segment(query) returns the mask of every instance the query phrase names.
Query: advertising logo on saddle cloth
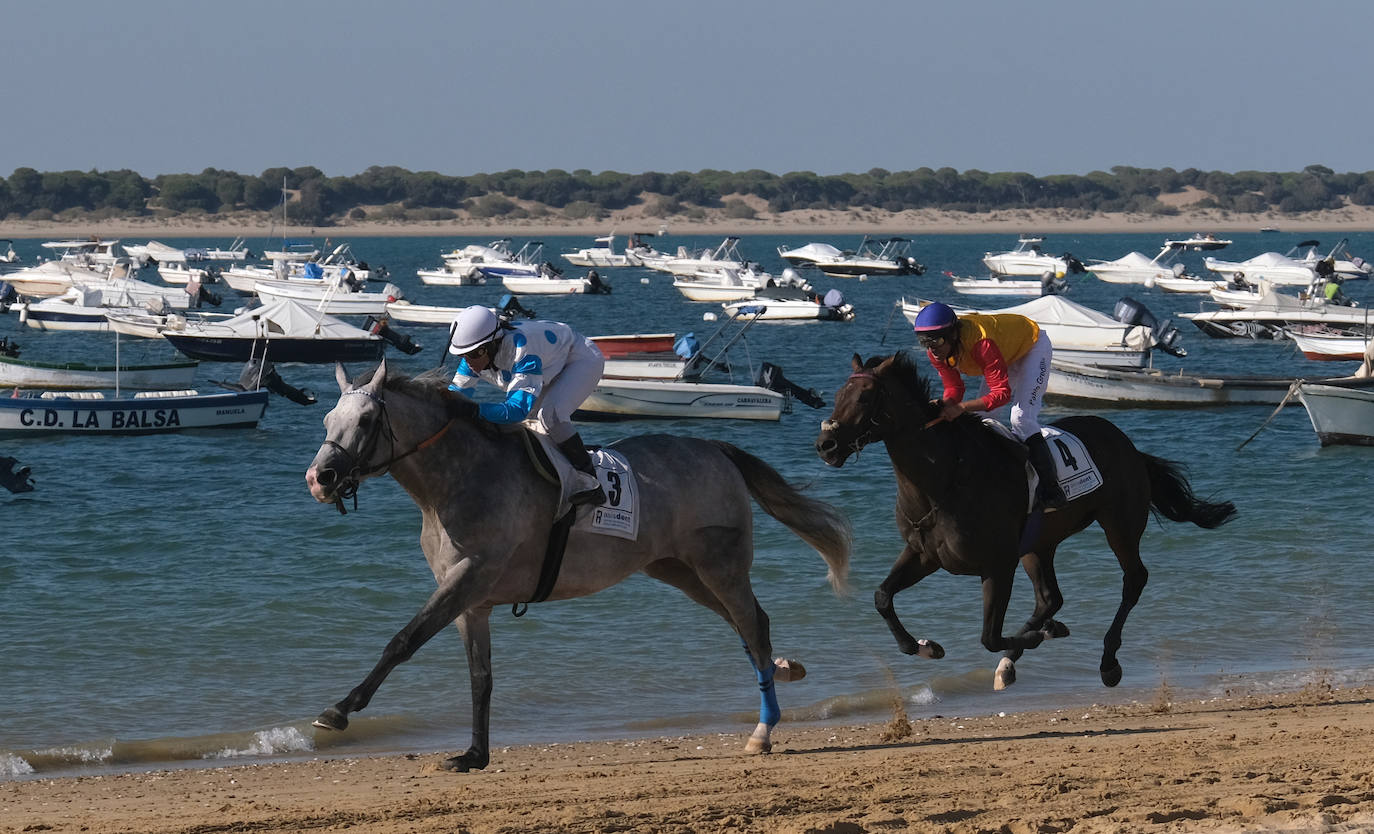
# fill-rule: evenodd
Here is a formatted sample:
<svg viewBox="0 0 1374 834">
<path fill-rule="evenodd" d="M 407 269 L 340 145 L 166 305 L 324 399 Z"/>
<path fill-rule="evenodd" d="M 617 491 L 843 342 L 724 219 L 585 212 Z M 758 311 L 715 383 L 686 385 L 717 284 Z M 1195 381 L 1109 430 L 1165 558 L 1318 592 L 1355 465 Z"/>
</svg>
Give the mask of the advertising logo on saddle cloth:
<svg viewBox="0 0 1374 834">
<path fill-rule="evenodd" d="M 635 476 L 624 457 L 619 453 L 604 448 L 591 451 L 591 457 L 607 499 L 605 504 L 591 507 L 589 512 L 580 513 L 573 529 L 616 536 L 633 541 L 637 539 L 639 515 L 637 511 L 639 500 Z"/>
<path fill-rule="evenodd" d="M 1102 476 L 1083 443 L 1076 436 L 1052 427 L 1044 427 L 1041 432 L 1052 451 L 1060 485 L 1067 499 L 1072 500 L 1091 492 L 1102 486 Z"/>
<path fill-rule="evenodd" d="M 1072 500 L 1092 492 L 1102 485 L 1102 476 L 1083 443 L 1076 436 L 1053 427 L 1042 427 L 1041 433 L 1049 445 L 1056 468 L 1059 483 L 1067 499 Z M 1015 439 L 1008 427 L 995 419 L 985 418 L 984 423 L 1009 438 Z M 1033 496 L 1036 474 L 1028 462 L 1026 466 Z"/>
</svg>

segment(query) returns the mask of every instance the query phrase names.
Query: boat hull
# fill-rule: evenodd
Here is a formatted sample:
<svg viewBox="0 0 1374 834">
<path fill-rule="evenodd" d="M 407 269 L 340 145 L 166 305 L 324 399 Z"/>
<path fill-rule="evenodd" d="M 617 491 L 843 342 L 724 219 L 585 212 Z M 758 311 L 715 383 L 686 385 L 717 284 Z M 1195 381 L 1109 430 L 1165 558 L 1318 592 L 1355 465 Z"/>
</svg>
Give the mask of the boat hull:
<svg viewBox="0 0 1374 834">
<path fill-rule="evenodd" d="M 558 279 L 543 278 L 530 276 L 506 275 L 501 277 L 502 284 L 511 292 L 523 294 L 559 295 L 586 293 L 591 284 L 586 278 Z"/>
<path fill-rule="evenodd" d="M 1321 445 L 1374 445 L 1374 390 L 1356 390 L 1320 384 L 1304 384 L 1299 387 L 1299 396 L 1306 409 Z"/>
<path fill-rule="evenodd" d="M 250 428 L 256 426 L 266 410 L 268 393 L 265 389 L 255 391 L 208 394 L 180 393 L 168 396 L 86 399 L 70 397 L 24 397 L 0 399 L 0 436 L 69 435 L 120 434 L 129 435 L 165 433 L 191 429 L 226 428 Z"/>
<path fill-rule="evenodd" d="M 198 362 L 184 362 L 118 367 L 111 365 L 91 365 L 80 363 L 45 363 L 0 356 L 0 386 L 26 388 L 97 389 L 118 387 L 139 390 L 183 389 L 190 387 Z"/>
<path fill-rule="evenodd" d="M 324 363 L 377 361 L 382 358 L 385 342 L 379 338 L 322 339 L 278 337 L 266 341 L 267 358 L 274 362 Z M 194 335 L 164 332 L 163 337 L 181 352 L 191 358 L 206 361 L 247 362 L 252 355 L 261 355 L 265 340 L 259 339 Z"/>
<path fill-rule="evenodd" d="M 688 280 L 680 278 L 673 282 L 673 286 L 686 298 L 690 301 L 701 302 L 727 302 L 754 298 L 756 287 L 737 285 L 728 285 Z"/>
<path fill-rule="evenodd" d="M 1235 405 L 1276 405 L 1284 401 L 1294 380 L 1289 378 L 1199 376 L 1165 373 L 1157 370 L 1123 371 L 1065 363 L 1056 359 L 1053 364 L 1046 392 L 1046 401 L 1062 404 L 1140 408 L 1178 408 Z M 1341 387 L 1374 391 L 1374 379 L 1339 378 Z"/>
<path fill-rule="evenodd" d="M 758 386 L 652 380 L 621 380 L 603 379 L 574 414 L 575 418 L 588 419 L 679 418 L 718 418 L 778 421 L 788 401 L 784 395 Z"/>
</svg>

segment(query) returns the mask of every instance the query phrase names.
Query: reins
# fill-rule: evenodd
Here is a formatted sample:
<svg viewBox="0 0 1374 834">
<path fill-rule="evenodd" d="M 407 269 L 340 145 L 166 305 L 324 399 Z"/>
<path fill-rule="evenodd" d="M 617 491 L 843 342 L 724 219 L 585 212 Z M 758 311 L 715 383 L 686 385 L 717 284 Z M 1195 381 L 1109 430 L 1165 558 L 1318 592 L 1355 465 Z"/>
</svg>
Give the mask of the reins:
<svg viewBox="0 0 1374 834">
<path fill-rule="evenodd" d="M 870 428 L 854 438 L 850 445 L 853 454 L 857 455 L 870 443 L 876 430 L 880 425 L 879 416 L 886 413 L 884 406 L 880 404 L 876 414 L 868 418 Z M 845 383 L 860 378 L 874 380 L 880 394 L 884 390 L 876 375 L 871 370 L 866 369 L 852 372 Z M 924 431 L 943 421 L 942 416 L 938 415 L 921 426 L 920 430 Z"/>
<path fill-rule="evenodd" d="M 331 446 L 352 463 L 346 480 L 336 492 L 335 506 L 342 516 L 347 513 L 343 501 L 351 497 L 356 511 L 357 507 L 357 494 L 362 477 L 386 473 L 394 464 L 438 442 L 452 426 L 457 418 L 450 418 L 434 433 L 411 449 L 400 454 L 395 454 L 396 438 L 385 399 L 363 389 L 352 389 L 340 395 L 361 394 L 377 403 L 382 411 L 383 418 L 364 446 L 366 452 L 356 457 L 340 444 L 330 439 L 324 441 L 325 445 Z M 361 461 L 371 458 L 384 425 L 391 448 L 392 456 L 366 470 L 362 469 Z"/>
</svg>

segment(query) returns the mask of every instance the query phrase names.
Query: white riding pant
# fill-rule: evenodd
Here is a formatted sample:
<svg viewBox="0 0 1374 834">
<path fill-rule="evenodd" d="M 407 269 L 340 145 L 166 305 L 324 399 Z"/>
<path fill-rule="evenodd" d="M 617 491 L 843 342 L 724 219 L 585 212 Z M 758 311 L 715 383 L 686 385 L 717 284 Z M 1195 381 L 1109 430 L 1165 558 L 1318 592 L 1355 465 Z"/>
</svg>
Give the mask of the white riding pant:
<svg viewBox="0 0 1374 834">
<path fill-rule="evenodd" d="M 1050 373 L 1052 344 L 1043 329 L 1027 354 L 1009 365 L 1008 374 L 1013 397 L 1010 412 L 1010 426 L 1013 433 L 1023 441 L 1032 435 L 1040 432 L 1039 416 Z"/>
<path fill-rule="evenodd" d="M 564 366 L 554 379 L 545 384 L 526 422 L 535 430 L 545 434 L 556 443 L 562 443 L 578 431 L 569 418 L 589 395 L 601 379 L 604 370 L 605 358 L 593 342 L 585 338 L 571 350 Z"/>
</svg>

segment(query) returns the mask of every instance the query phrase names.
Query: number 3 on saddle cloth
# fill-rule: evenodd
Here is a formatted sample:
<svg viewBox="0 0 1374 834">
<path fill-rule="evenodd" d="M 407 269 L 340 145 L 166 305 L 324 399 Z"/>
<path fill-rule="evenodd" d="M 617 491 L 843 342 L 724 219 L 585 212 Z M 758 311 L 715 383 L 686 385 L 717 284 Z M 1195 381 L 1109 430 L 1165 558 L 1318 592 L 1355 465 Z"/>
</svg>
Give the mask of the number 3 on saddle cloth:
<svg viewBox="0 0 1374 834">
<path fill-rule="evenodd" d="M 604 505 L 579 507 L 573 529 L 615 536 L 633 541 L 637 540 L 639 519 L 639 496 L 635 476 L 624 456 L 618 452 L 610 449 L 589 447 L 589 453 L 607 499 Z M 537 432 L 527 432 L 528 436 L 537 438 L 542 452 L 557 474 L 561 491 L 555 519 L 562 518 L 571 506 L 568 500 L 572 489 L 572 466 L 547 436 Z"/>
<path fill-rule="evenodd" d="M 1051 450 L 1060 486 L 1067 499 L 1071 501 L 1094 491 L 1102 485 L 1102 475 L 1081 440 L 1072 434 L 1053 427 L 1042 427 L 1041 432 Z M 1027 509 L 1028 514 L 1033 508 L 1035 493 L 1040 479 L 1028 460 L 1025 466 L 1029 488 L 1030 502 Z M 985 423 L 1011 439 L 1015 439 L 1008 428 L 997 420 L 986 418 Z"/>
</svg>

